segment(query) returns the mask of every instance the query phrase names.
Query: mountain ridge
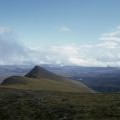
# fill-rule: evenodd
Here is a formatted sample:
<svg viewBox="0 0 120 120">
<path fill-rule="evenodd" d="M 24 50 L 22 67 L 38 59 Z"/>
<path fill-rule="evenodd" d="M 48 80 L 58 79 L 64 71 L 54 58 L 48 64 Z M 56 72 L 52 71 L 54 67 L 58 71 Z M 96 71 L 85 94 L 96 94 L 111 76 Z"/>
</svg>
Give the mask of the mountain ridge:
<svg viewBox="0 0 120 120">
<path fill-rule="evenodd" d="M 26 89 L 39 90 L 47 90 L 56 91 L 71 92 L 90 93 L 94 92 L 91 89 L 79 82 L 72 80 L 70 80 L 61 76 L 55 74 L 39 66 L 35 66 L 31 71 L 27 73 L 24 77 L 20 76 L 12 76 L 4 80 L 1 85 L 6 87 L 22 89 Z"/>
</svg>

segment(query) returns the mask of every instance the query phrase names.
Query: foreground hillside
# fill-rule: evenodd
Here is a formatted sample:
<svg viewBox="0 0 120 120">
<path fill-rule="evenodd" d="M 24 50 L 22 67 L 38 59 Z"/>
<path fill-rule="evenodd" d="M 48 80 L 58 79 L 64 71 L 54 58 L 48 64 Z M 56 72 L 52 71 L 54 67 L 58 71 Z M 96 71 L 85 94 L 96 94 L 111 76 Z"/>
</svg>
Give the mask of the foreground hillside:
<svg viewBox="0 0 120 120">
<path fill-rule="evenodd" d="M 9 77 L 3 81 L 1 85 L 3 86 L 1 87 L 10 88 L 22 89 L 39 90 L 47 90 L 54 91 L 69 92 L 73 92 L 86 93 L 90 93 L 94 91 L 92 90 L 83 84 L 79 82 L 72 80 L 67 79 L 61 76 L 55 74 L 41 67 L 37 66 L 35 66 L 32 70 L 25 75 L 25 77 L 19 76 L 13 76 Z"/>
<path fill-rule="evenodd" d="M 10 89 L 0 88 L 0 120 L 120 120 L 120 94 L 88 94 L 68 93 L 60 92 L 42 91 L 22 90 Z"/>
</svg>

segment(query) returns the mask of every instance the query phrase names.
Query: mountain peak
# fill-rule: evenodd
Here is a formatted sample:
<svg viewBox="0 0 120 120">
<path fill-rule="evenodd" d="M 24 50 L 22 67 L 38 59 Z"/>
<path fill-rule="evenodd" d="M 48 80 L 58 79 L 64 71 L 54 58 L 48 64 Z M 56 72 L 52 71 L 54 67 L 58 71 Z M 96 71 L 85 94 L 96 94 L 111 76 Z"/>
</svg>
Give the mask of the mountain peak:
<svg viewBox="0 0 120 120">
<path fill-rule="evenodd" d="M 35 66 L 30 72 L 25 75 L 25 77 L 33 78 L 37 78 L 41 79 L 45 78 L 43 79 L 47 78 L 54 79 L 55 77 L 55 80 L 57 76 L 57 78 L 61 77 L 57 75 L 39 66 Z"/>
<path fill-rule="evenodd" d="M 36 70 L 40 70 L 42 68 L 40 66 L 36 66 L 32 69 Z"/>
</svg>

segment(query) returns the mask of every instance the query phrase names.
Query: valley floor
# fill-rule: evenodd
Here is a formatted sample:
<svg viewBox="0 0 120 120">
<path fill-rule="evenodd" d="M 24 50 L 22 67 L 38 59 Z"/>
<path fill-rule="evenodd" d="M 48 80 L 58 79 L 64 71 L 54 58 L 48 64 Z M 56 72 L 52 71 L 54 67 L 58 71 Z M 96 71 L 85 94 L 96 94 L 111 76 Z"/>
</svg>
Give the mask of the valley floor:
<svg viewBox="0 0 120 120">
<path fill-rule="evenodd" d="M 107 94 L 95 93 L 87 94 L 58 92 L 46 91 L 41 91 L 23 90 L 0 88 L 0 120 L 120 120 L 120 94 Z"/>
</svg>

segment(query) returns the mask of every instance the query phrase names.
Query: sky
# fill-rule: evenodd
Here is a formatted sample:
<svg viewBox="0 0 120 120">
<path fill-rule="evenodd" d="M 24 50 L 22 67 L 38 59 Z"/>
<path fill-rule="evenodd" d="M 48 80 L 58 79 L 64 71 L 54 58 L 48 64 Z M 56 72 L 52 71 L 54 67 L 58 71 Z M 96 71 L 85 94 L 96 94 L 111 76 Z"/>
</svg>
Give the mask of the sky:
<svg viewBox="0 0 120 120">
<path fill-rule="evenodd" d="M 120 7 L 120 0 L 0 0 L 0 64 L 49 64 L 68 65 L 91 66 L 120 66 L 120 13 L 119 15 Z"/>
</svg>

